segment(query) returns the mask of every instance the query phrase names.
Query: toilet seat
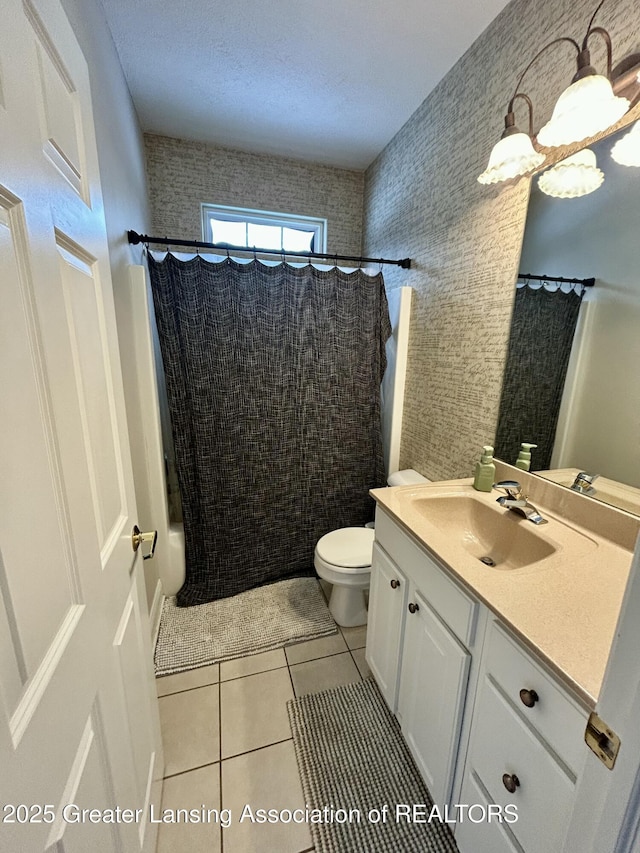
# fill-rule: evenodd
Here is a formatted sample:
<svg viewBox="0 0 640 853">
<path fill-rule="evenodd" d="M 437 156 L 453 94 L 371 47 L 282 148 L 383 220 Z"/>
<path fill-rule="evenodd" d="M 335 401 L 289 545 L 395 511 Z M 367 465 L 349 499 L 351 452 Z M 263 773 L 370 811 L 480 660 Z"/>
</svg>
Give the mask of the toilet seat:
<svg viewBox="0 0 640 853">
<path fill-rule="evenodd" d="M 349 527 L 332 531 L 321 537 L 316 546 L 316 555 L 323 563 L 339 570 L 343 569 L 347 574 L 349 570 L 370 569 L 372 560 L 372 550 L 375 533 L 373 529 L 360 527 Z"/>
</svg>

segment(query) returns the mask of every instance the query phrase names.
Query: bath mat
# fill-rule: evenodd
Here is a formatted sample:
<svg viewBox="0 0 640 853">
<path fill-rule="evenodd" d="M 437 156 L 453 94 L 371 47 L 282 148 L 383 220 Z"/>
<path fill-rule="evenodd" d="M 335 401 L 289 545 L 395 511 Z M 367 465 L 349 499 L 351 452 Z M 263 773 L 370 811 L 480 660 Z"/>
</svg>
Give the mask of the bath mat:
<svg viewBox="0 0 640 853">
<path fill-rule="evenodd" d="M 322 822 L 313 820 L 321 815 L 310 811 L 309 826 L 317 853 L 458 853 L 448 825 L 436 819 L 422 823 L 406 821 L 407 810 L 417 805 L 422 808 L 422 819 L 426 821 L 433 803 L 403 739 L 396 719 L 389 711 L 375 683 L 371 679 L 289 701 L 287 705 L 297 760 L 307 808 L 322 811 Z"/>
<path fill-rule="evenodd" d="M 337 627 L 330 614 L 318 582 L 315 578 L 304 577 L 286 580 L 253 589 L 228 598 L 192 607 L 177 607 L 175 597 L 165 599 L 155 651 L 156 676 L 171 674 L 276 648 L 288 643 L 317 638 L 337 632 Z"/>
</svg>

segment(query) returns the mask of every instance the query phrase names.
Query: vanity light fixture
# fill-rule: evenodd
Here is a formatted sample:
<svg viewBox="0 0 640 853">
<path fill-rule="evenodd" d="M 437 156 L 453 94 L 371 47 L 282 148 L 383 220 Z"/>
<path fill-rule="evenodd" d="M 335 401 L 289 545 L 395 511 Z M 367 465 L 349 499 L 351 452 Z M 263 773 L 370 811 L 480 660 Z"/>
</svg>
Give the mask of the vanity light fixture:
<svg viewBox="0 0 640 853">
<path fill-rule="evenodd" d="M 550 168 L 542 174 L 538 180 L 538 184 L 541 191 L 550 196 L 560 198 L 577 198 L 588 194 L 596 190 L 602 183 L 604 179 L 604 173 L 597 167 L 595 154 L 589 149 L 583 149 Z"/>
<path fill-rule="evenodd" d="M 640 120 L 633 125 L 631 130 L 614 145 L 611 151 L 611 156 L 619 165 L 634 167 L 640 167 Z"/>
<path fill-rule="evenodd" d="M 520 76 L 505 117 L 505 130 L 500 140 L 493 148 L 487 168 L 477 180 L 484 184 L 495 183 L 523 175 L 538 168 L 546 157 L 536 149 L 535 144 L 547 148 L 575 143 L 604 131 L 620 119 L 640 97 L 640 53 L 629 55 L 611 71 L 612 46 L 610 36 L 604 28 L 593 26 L 594 19 L 605 1 L 601 0 L 591 18 L 581 47 L 573 38 L 563 37 L 551 41 L 536 54 Z M 536 139 L 533 133 L 533 107 L 529 97 L 518 91 L 525 75 L 541 54 L 559 42 L 568 42 L 575 48 L 577 57 L 577 71 L 571 84 L 559 98 L 550 120 L 540 131 Z M 607 50 L 607 76 L 598 74 L 591 64 L 588 41 L 595 32 L 604 39 Z M 529 134 L 522 133 L 516 126 L 513 111 L 514 103 L 517 98 L 525 99 L 529 109 Z"/>
<path fill-rule="evenodd" d="M 601 0 L 591 18 L 588 28 L 577 57 L 577 70 L 569 87 L 562 93 L 555 106 L 551 119 L 540 130 L 537 138 L 540 145 L 546 147 L 554 147 L 571 144 L 600 133 L 618 121 L 629 110 L 630 102 L 628 98 L 615 95 L 611 82 L 612 50 L 611 39 L 607 31 L 601 27 L 594 27 L 593 22 L 605 0 Z M 599 74 L 591 64 L 588 40 L 595 33 L 601 35 L 605 42 L 607 53 L 607 76 Z"/>
<path fill-rule="evenodd" d="M 533 114 L 531 101 L 527 95 L 517 92 L 509 103 L 507 114 L 505 118 L 505 129 L 499 141 L 494 147 L 491 153 L 487 169 L 478 177 L 478 181 L 483 184 L 496 183 L 522 175 L 542 164 L 546 157 L 534 149 L 531 138 L 533 134 L 532 118 Z M 528 135 L 518 129 L 515 124 L 514 103 L 517 98 L 521 98 L 528 104 L 529 112 L 529 131 Z"/>
</svg>

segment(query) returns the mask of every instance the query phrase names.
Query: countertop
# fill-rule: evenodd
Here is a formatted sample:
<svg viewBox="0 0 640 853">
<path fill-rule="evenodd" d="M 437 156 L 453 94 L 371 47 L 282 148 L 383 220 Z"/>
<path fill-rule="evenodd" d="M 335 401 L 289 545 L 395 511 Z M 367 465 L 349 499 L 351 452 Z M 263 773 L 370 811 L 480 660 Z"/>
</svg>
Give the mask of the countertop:
<svg viewBox="0 0 640 853">
<path fill-rule="evenodd" d="M 532 491 L 539 487 L 527 481 L 530 476 L 518 471 L 518 479 L 527 485 L 532 500 L 548 521 L 544 534 L 560 544 L 553 557 L 540 563 L 513 569 L 497 569 L 485 566 L 476 558 L 452 547 L 451 538 L 423 511 L 417 511 L 413 498 L 454 489 L 472 490 L 474 497 L 494 506 L 498 492 L 484 493 L 473 491 L 471 478 L 421 485 L 375 489 L 370 492 L 378 505 L 492 611 L 501 621 L 512 629 L 589 708 L 594 708 L 600 691 L 633 556 L 632 546 L 640 521 L 624 513 L 607 517 L 597 516 L 597 525 L 585 525 L 584 496 L 565 497 L 566 489 L 547 483 L 544 489 L 545 503 L 533 501 Z M 580 523 L 557 511 L 567 508 L 567 499 Z M 535 529 L 535 525 L 522 518 L 521 523 Z M 603 510 L 615 514 L 621 512 L 608 507 Z M 601 511 L 594 501 L 593 508 L 594 514 Z M 619 527 L 624 534 L 616 535 Z"/>
</svg>

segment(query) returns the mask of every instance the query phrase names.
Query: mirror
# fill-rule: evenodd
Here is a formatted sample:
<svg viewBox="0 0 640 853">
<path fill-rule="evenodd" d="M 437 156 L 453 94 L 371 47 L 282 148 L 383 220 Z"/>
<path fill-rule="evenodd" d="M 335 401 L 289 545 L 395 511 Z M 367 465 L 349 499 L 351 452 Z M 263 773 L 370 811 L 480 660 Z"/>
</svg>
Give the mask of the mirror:
<svg viewBox="0 0 640 853">
<path fill-rule="evenodd" d="M 640 515 L 640 257 L 638 252 L 640 228 L 640 167 L 621 166 L 610 157 L 615 141 L 629 132 L 629 127 L 590 146 L 604 175 L 604 182 L 595 192 L 579 198 L 557 199 L 541 193 L 537 177 L 533 177 L 520 266 L 521 273 L 583 279 L 595 277 L 595 286 L 587 289 L 579 310 L 555 432 L 547 437 L 552 446 L 550 462 L 541 472 L 533 450 L 531 470 L 570 487 L 581 470 L 600 477 L 584 487 L 584 494 Z M 520 441 L 535 442 L 543 437 L 530 434 L 527 423 L 516 423 Z M 532 342 L 531 374 L 535 374 L 536 342 Z M 554 346 L 554 340 L 539 342 L 539 346 Z M 529 393 L 535 394 L 535 375 Z M 513 464 L 515 457 L 504 460 Z"/>
</svg>

